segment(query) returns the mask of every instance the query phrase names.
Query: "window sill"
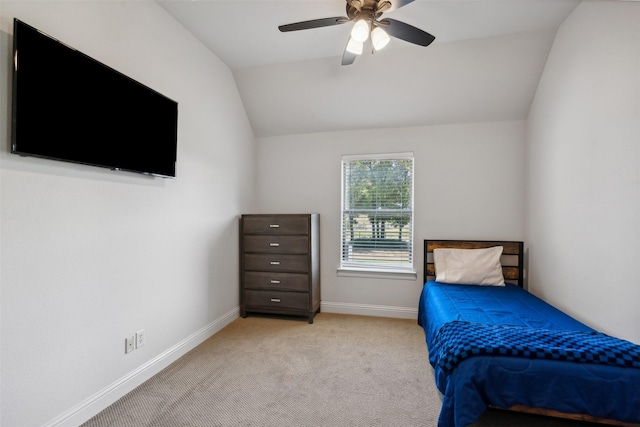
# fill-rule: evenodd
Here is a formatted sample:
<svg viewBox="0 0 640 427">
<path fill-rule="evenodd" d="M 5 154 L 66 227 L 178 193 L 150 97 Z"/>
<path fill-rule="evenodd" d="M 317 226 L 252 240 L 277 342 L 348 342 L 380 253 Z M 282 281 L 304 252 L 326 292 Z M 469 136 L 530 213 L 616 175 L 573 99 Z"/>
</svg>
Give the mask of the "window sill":
<svg viewBox="0 0 640 427">
<path fill-rule="evenodd" d="M 383 270 L 365 269 L 347 268 L 341 267 L 337 269 L 337 276 L 342 277 L 352 277 L 369 278 L 384 279 L 407 280 L 417 280 L 417 274 L 415 271 L 397 270 Z"/>
</svg>

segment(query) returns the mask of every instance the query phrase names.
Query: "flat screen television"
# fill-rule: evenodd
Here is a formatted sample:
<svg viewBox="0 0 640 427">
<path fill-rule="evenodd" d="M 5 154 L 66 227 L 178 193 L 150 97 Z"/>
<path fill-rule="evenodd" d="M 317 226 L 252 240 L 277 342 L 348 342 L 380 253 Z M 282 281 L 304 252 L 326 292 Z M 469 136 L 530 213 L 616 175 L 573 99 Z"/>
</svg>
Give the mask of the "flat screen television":
<svg viewBox="0 0 640 427">
<path fill-rule="evenodd" d="M 163 177 L 176 177 L 176 165 L 178 104 L 165 96 L 28 25 L 15 18 L 14 23 L 13 58 L 12 153 L 84 164 Z"/>
</svg>

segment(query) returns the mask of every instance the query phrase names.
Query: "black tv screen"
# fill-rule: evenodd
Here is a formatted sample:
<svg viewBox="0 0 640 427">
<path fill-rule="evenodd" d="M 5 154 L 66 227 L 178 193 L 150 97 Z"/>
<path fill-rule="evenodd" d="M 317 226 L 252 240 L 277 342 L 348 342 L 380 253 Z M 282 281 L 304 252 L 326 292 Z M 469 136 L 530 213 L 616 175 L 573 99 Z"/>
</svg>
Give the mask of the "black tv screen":
<svg viewBox="0 0 640 427">
<path fill-rule="evenodd" d="M 176 177 L 177 126 L 178 106 L 176 102 L 140 83 L 14 18 L 14 53 L 12 119 L 12 153 L 58 160 L 166 177 Z"/>
</svg>

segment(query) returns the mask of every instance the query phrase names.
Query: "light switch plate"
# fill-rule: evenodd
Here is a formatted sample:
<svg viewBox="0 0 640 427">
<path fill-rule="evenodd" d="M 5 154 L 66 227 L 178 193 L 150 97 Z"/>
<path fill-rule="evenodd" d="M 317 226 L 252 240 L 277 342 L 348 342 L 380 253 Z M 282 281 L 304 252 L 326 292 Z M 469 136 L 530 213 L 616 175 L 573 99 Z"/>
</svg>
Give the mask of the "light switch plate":
<svg viewBox="0 0 640 427">
<path fill-rule="evenodd" d="M 145 342 L 145 333 L 144 329 L 137 332 L 135 338 L 136 338 L 135 345 L 136 349 L 141 347 L 144 346 Z"/>
</svg>

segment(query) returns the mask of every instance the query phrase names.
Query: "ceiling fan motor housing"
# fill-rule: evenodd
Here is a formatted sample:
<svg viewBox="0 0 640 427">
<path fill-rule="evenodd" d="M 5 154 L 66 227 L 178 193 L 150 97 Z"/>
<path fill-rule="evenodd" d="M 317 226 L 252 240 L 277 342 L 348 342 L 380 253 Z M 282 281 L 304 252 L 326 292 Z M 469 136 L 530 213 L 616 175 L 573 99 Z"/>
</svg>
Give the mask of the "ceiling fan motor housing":
<svg viewBox="0 0 640 427">
<path fill-rule="evenodd" d="M 371 21 L 380 17 L 384 11 L 390 8 L 392 4 L 389 0 L 347 0 L 346 9 L 346 13 L 350 20 L 359 19 L 367 19 Z"/>
</svg>

